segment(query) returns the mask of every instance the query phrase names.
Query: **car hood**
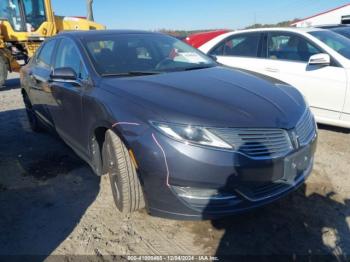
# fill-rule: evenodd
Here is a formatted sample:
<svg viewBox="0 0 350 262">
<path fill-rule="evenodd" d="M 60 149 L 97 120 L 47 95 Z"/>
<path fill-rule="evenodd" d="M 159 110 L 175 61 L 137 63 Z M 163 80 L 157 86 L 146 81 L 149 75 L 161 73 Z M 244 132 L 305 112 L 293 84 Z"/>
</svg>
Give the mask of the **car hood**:
<svg viewBox="0 0 350 262">
<path fill-rule="evenodd" d="M 194 125 L 224 127 L 269 127 L 290 129 L 295 127 L 306 108 L 302 95 L 294 88 L 272 78 L 249 73 L 245 71 L 228 69 L 223 67 L 213 67 L 213 68 L 182 72 L 177 72 L 148 76 L 120 78 L 104 78 L 99 86 L 107 91 L 130 100 L 130 106 L 140 105 L 140 110 L 146 108 L 153 112 L 152 117 L 157 119 L 148 119 L 151 120 Z"/>
</svg>

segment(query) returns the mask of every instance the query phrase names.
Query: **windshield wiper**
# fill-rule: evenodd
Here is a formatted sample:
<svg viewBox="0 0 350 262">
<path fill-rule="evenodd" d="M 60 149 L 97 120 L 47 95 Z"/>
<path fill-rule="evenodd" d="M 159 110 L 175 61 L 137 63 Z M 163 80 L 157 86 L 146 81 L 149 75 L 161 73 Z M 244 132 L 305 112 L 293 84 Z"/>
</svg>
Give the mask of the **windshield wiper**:
<svg viewBox="0 0 350 262">
<path fill-rule="evenodd" d="M 202 65 L 200 66 L 196 66 L 190 67 L 183 69 L 186 71 L 196 70 L 210 68 L 214 66 L 212 65 L 205 65 L 207 66 Z"/>
<path fill-rule="evenodd" d="M 130 72 L 116 73 L 106 73 L 101 75 L 104 77 L 121 77 L 126 76 L 124 77 L 131 76 L 138 76 L 153 75 L 160 74 L 163 72 L 155 71 L 128 71 Z"/>
</svg>

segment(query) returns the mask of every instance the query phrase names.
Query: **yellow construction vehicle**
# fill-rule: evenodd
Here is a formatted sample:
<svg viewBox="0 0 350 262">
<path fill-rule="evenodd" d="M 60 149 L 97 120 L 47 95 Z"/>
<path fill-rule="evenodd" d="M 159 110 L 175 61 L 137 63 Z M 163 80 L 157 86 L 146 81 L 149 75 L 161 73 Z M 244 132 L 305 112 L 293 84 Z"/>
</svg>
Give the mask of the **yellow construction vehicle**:
<svg viewBox="0 0 350 262">
<path fill-rule="evenodd" d="M 29 58 L 33 55 L 40 45 L 45 39 L 53 36 L 62 31 L 75 30 L 103 30 L 106 26 L 93 22 L 92 4 L 93 0 L 87 0 L 88 12 L 88 19 L 77 17 L 73 17 L 55 16 L 51 4 L 51 0 L 0 0 L 0 87 L 3 85 L 7 77 L 8 72 L 18 72 L 21 66 L 19 61 L 27 62 Z"/>
</svg>

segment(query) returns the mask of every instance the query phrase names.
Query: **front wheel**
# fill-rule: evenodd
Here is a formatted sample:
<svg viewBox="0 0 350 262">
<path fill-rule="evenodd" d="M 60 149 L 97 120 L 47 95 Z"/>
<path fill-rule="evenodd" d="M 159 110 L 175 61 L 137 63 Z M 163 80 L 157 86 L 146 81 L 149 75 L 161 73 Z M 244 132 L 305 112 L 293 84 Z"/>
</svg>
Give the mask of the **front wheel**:
<svg viewBox="0 0 350 262">
<path fill-rule="evenodd" d="M 110 179 L 114 201 L 119 211 L 126 214 L 139 210 L 145 207 L 144 197 L 141 185 L 135 166 L 132 161 L 128 151 L 126 147 L 119 137 L 112 131 L 108 130 L 106 133 L 105 140 L 103 147 L 102 154 L 104 169 L 108 174 Z"/>
<path fill-rule="evenodd" d="M 8 75 L 8 67 L 5 59 L 0 54 L 0 88 L 4 86 L 6 80 Z"/>
</svg>

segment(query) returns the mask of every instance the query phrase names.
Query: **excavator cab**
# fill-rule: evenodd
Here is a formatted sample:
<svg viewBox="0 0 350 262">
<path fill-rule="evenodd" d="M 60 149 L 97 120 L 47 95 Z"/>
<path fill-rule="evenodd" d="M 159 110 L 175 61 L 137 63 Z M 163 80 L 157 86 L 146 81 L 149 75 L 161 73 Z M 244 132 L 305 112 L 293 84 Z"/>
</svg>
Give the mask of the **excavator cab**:
<svg viewBox="0 0 350 262">
<path fill-rule="evenodd" d="M 0 4 L 0 18 L 7 20 L 11 25 L 15 32 L 34 32 L 39 29 L 42 24 L 47 21 L 45 6 L 45 0 L 3 0 Z"/>
<path fill-rule="evenodd" d="M 55 16 L 51 4 L 51 0 L 0 0 L 0 87 L 5 83 L 8 71 L 19 71 L 20 67 L 19 61 L 27 62 L 34 54 L 41 44 L 45 39 L 53 36 L 62 31 L 77 30 L 104 30 L 105 26 L 94 22 L 93 17 L 92 4 L 93 0 L 87 0 L 88 14 L 89 19 L 78 17 Z"/>
</svg>

